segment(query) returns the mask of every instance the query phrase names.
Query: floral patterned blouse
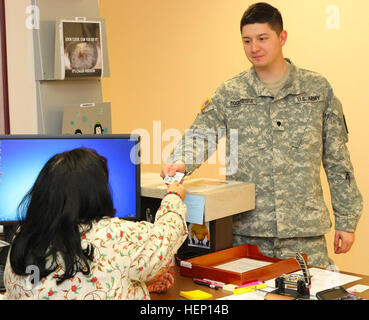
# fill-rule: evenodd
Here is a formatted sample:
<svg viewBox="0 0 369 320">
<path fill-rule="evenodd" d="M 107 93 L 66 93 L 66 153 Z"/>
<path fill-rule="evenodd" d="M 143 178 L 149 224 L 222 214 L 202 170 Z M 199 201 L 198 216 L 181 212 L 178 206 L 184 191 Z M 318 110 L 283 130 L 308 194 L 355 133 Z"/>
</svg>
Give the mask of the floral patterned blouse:
<svg viewBox="0 0 369 320">
<path fill-rule="evenodd" d="M 4 278 L 6 289 L 4 299 L 57 299 L 61 300 L 80 299 L 144 299 L 149 300 L 150 296 L 145 283 L 154 277 L 159 270 L 169 265 L 178 249 L 184 241 L 187 235 L 187 228 L 185 220 L 186 214 L 186 207 L 177 195 L 169 194 L 163 198 L 154 223 L 128 221 L 117 218 L 105 218 L 94 222 L 91 230 L 81 236 L 82 248 L 86 247 L 88 243 L 94 244 L 94 260 L 90 262 L 90 275 L 85 275 L 79 272 L 73 277 L 57 285 L 56 280 L 59 274 L 64 274 L 61 266 L 34 286 L 30 283 L 31 271 L 29 276 L 16 275 L 12 270 L 9 261 L 9 256 L 5 267 Z"/>
</svg>

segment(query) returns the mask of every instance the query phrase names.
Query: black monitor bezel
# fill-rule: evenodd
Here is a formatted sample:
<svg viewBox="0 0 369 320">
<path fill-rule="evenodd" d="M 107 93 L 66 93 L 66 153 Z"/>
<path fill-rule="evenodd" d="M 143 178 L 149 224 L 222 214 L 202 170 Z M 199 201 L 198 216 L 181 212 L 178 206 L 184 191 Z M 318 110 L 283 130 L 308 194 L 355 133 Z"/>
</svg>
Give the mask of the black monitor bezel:
<svg viewBox="0 0 369 320">
<path fill-rule="evenodd" d="M 0 135 L 0 140 L 5 139 L 10 140 L 33 139 L 99 139 L 128 139 L 136 141 L 136 182 L 137 180 L 136 189 L 136 217 L 130 217 L 120 218 L 129 221 L 140 221 L 145 219 L 141 211 L 141 176 L 140 153 L 140 135 L 136 134 L 103 134 L 99 135 L 93 134 L 77 134 L 73 135 L 69 134 L 61 135 L 54 135 L 32 134 L 15 134 L 5 135 Z M 13 225 L 20 221 L 16 220 L 13 221 L 9 220 L 7 221 L 0 221 L 0 225 L 6 226 Z"/>
</svg>

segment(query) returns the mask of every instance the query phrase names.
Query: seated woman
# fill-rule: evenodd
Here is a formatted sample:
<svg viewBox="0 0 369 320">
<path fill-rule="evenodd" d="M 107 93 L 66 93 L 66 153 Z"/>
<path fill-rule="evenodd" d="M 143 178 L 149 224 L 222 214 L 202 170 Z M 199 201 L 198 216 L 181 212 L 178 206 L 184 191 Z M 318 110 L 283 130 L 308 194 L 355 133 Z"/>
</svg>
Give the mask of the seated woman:
<svg viewBox="0 0 369 320">
<path fill-rule="evenodd" d="M 31 189 L 21 202 L 19 208 L 25 215 L 12 243 L 5 268 L 4 279 L 6 290 L 4 299 L 151 299 L 146 283 L 160 291 L 169 286 L 173 279 L 161 271 L 166 268 L 187 236 L 187 228 L 185 220 L 187 211 L 184 204 L 185 192 L 184 186 L 177 183 L 170 186 L 162 201 L 154 223 L 128 221 L 114 217 L 115 213 L 109 187 L 109 178 L 106 159 L 91 149 L 79 148 L 53 156 L 44 166 Z"/>
</svg>

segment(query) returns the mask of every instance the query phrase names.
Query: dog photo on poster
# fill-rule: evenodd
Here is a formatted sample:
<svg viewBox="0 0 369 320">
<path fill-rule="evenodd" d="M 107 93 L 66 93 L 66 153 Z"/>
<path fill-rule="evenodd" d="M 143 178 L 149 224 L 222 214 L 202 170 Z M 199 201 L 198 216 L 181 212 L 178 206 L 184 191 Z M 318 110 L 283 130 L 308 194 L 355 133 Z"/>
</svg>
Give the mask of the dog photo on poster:
<svg viewBox="0 0 369 320">
<path fill-rule="evenodd" d="M 65 78 L 86 77 L 101 77 L 103 73 L 103 57 L 101 33 L 101 23 L 98 21 L 75 21 L 61 20 L 60 25 L 61 43 L 63 47 L 62 64 L 62 70 L 64 68 Z"/>
<path fill-rule="evenodd" d="M 204 222 L 204 224 L 198 224 L 190 223 L 188 226 L 188 246 L 194 247 L 198 247 L 202 248 L 209 249 L 211 248 L 210 231 L 209 222 Z"/>
</svg>

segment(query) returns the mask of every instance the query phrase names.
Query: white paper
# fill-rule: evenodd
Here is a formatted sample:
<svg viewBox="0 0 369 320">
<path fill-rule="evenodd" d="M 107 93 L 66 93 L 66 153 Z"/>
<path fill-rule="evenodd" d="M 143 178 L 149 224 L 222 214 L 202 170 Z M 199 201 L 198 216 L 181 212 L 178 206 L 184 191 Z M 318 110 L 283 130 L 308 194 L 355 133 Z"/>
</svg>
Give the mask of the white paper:
<svg viewBox="0 0 369 320">
<path fill-rule="evenodd" d="M 357 293 L 361 293 L 369 289 L 369 286 L 367 285 L 357 284 L 351 287 L 346 289 L 348 291 L 356 292 Z"/>
<path fill-rule="evenodd" d="M 187 194 L 185 200 L 184 199 L 184 204 L 186 204 L 187 210 L 187 214 L 186 221 L 190 223 L 200 224 L 202 225 L 204 221 L 205 199 L 205 198 L 206 197 L 189 194 Z"/>
<path fill-rule="evenodd" d="M 336 272 L 314 268 L 310 268 L 309 271 L 312 276 L 312 283 L 310 293 L 315 296 L 317 292 L 331 288 L 337 286 L 341 286 L 345 284 L 359 280 L 361 278 L 356 276 L 348 275 L 342 273 Z"/>
<path fill-rule="evenodd" d="M 243 258 L 223 264 L 214 267 L 220 269 L 238 273 L 242 273 L 262 267 L 263 267 L 272 263 L 270 262 L 263 261 L 252 259 L 246 258 Z"/>
<path fill-rule="evenodd" d="M 356 281 L 362 279 L 359 277 L 345 274 L 322 269 L 314 268 L 309 268 L 310 275 L 312 276 L 311 283 L 310 294 L 315 297 L 317 292 L 332 288 L 336 286 L 341 286 L 348 283 Z M 267 285 L 275 287 L 275 279 L 266 281 Z M 302 274 L 302 271 L 298 271 L 291 274 Z"/>
</svg>

